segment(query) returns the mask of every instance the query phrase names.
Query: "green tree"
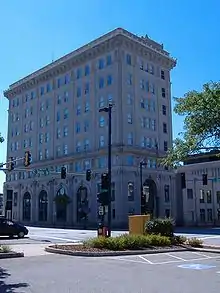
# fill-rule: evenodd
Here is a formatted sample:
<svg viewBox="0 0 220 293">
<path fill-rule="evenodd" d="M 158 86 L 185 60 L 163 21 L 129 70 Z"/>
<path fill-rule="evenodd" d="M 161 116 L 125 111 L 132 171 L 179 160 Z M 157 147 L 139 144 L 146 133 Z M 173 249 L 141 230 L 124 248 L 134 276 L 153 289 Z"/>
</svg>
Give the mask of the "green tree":
<svg viewBox="0 0 220 293">
<path fill-rule="evenodd" d="M 178 165 L 190 155 L 207 151 L 218 150 L 220 147 L 220 82 L 211 82 L 203 85 L 202 92 L 194 91 L 189 91 L 182 97 L 173 99 L 175 100 L 174 112 L 179 115 L 184 116 L 184 131 L 180 133 L 178 138 L 174 140 L 172 148 L 169 149 L 166 157 L 161 160 L 162 164 L 166 166 L 171 166 L 173 167 Z"/>
<path fill-rule="evenodd" d="M 0 143 L 4 142 L 4 138 L 2 136 L 0 132 Z"/>
</svg>

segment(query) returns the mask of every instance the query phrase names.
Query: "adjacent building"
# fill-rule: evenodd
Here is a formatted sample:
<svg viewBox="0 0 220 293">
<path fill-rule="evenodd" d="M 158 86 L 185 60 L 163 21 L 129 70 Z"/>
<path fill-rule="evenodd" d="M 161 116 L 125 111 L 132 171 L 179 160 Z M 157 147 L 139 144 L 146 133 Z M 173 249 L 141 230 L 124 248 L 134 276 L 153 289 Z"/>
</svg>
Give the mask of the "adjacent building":
<svg viewBox="0 0 220 293">
<path fill-rule="evenodd" d="M 3 201 L 3 193 L 0 193 L 0 216 L 4 214 L 4 213 L 3 206 L 4 208 Z"/>
<path fill-rule="evenodd" d="M 154 214 L 158 216 L 175 216 L 175 181 L 174 172 L 157 166 L 157 158 L 164 155 L 172 142 L 171 93 L 170 71 L 177 63 L 161 45 L 147 37 L 139 37 L 121 28 L 118 28 L 106 34 L 9 86 L 4 93 L 9 102 L 7 158 L 22 158 L 26 149 L 32 153 L 32 165 L 25 170 L 22 159 L 16 162 L 15 170 L 7 173 L 4 189 L 9 214 L 14 219 L 27 223 L 58 226 L 77 226 L 82 224 L 82 213 L 87 214 L 87 222 L 91 227 L 97 224 L 97 204 L 96 195 L 99 190 L 101 173 L 107 171 L 108 118 L 106 113 L 100 113 L 99 109 L 113 103 L 112 124 L 112 214 L 113 227 L 127 225 L 129 214 L 140 214 L 140 162 L 146 162 L 143 171 L 143 183 L 153 186 L 150 199 Z M 68 172 L 66 180 L 60 180 L 60 169 L 66 165 Z M 95 178 L 89 182 L 85 181 L 85 171 L 91 169 Z M 128 192 L 128 183 L 133 183 L 133 192 Z M 39 171 L 46 168 L 50 171 L 44 174 Z"/>
<path fill-rule="evenodd" d="M 177 185 L 176 183 L 177 190 L 176 194 L 177 198 L 177 217 L 176 217 L 178 225 L 194 226 L 198 225 L 203 226 L 213 226 L 220 225 L 220 159 L 214 151 L 210 153 L 202 154 L 190 156 L 183 166 L 177 170 Z"/>
</svg>

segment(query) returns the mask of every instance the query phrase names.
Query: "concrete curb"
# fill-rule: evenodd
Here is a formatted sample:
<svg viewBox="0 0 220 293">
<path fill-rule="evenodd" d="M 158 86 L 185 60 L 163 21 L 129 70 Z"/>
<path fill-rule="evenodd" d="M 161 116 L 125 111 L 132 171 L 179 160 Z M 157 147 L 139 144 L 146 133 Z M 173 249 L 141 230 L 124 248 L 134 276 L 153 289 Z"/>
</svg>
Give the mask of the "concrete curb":
<svg viewBox="0 0 220 293">
<path fill-rule="evenodd" d="M 0 259 L 15 258 L 24 257 L 24 253 L 20 252 L 8 252 L 6 253 L 0 253 Z"/>
<path fill-rule="evenodd" d="M 220 246 L 204 245 L 202 245 L 204 246 L 200 248 L 200 247 L 198 248 L 194 247 L 193 249 L 196 251 L 204 252 L 213 253 L 220 254 Z"/>
<path fill-rule="evenodd" d="M 74 251 L 66 250 L 50 247 L 46 247 L 45 250 L 46 252 L 58 254 L 73 256 L 92 257 L 98 257 L 117 256 L 123 256 L 149 254 L 167 253 L 174 252 L 191 251 L 195 250 L 188 247 L 182 247 L 174 249 L 160 249 L 144 250 L 124 251 L 104 252 L 90 252 Z"/>
</svg>

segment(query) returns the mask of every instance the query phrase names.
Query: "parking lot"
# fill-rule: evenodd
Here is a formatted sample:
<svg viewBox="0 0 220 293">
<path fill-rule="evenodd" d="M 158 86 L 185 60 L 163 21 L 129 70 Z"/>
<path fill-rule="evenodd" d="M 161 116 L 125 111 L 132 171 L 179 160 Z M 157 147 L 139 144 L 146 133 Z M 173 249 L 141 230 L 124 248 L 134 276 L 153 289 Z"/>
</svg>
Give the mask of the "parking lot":
<svg viewBox="0 0 220 293">
<path fill-rule="evenodd" d="M 181 252 L 162 253 L 156 254 L 148 254 L 132 256 L 127 256 L 109 257 L 108 259 L 112 261 L 130 263 L 134 263 L 142 265 L 155 265 L 153 266 L 160 265 L 183 265 L 183 267 L 191 267 L 198 270 L 203 268 L 207 267 L 207 262 L 209 266 L 213 266 L 217 267 L 220 272 L 220 254 L 210 253 L 196 252 L 192 252 L 185 251 Z M 197 267 L 193 266 L 197 263 Z"/>
</svg>

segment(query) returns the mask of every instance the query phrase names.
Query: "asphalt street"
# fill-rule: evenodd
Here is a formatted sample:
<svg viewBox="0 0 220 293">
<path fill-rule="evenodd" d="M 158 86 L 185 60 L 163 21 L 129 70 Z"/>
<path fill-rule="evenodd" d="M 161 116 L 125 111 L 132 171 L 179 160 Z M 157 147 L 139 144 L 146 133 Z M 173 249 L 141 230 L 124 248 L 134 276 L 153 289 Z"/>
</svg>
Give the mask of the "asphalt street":
<svg viewBox="0 0 220 293">
<path fill-rule="evenodd" d="M 0 244 L 6 244 L 11 245 L 16 244 L 20 244 L 49 243 L 47 244 L 54 243 L 63 243 L 76 242 L 80 242 L 89 238 L 97 236 L 97 231 L 93 230 L 87 230 L 65 229 L 48 228 L 32 227 L 28 227 L 29 231 L 28 237 L 21 239 L 13 238 L 15 239 L 10 239 L 6 237 L 0 237 Z M 178 231 L 177 235 L 184 235 L 188 237 L 195 237 L 199 238 L 203 240 L 205 244 L 218 245 L 220 246 L 220 229 L 211 229 L 205 230 L 207 229 L 193 230 L 189 229 L 189 230 L 184 229 L 182 232 Z M 114 236 L 122 234 L 128 231 L 113 231 L 112 234 Z"/>
<path fill-rule="evenodd" d="M 215 254 L 187 252 L 176 253 L 122 257 L 88 258 L 65 256 L 50 254 L 42 256 L 14 259 L 0 260 L 0 292 L 29 293 L 95 293 L 159 293 L 163 292 L 176 293 L 218 293 L 220 284 L 220 255 Z"/>
<path fill-rule="evenodd" d="M 0 237 L 0 244 L 6 244 L 10 245 L 19 244 L 29 244 L 46 243 L 50 244 L 51 243 L 62 243 L 77 242 L 81 242 L 84 240 L 88 239 L 97 235 L 97 231 L 93 230 L 86 230 L 64 229 L 48 228 L 32 227 L 28 227 L 29 231 L 29 235 L 23 239 L 17 239 L 16 236 L 13 240 L 6 237 Z M 199 238 L 203 240 L 205 244 L 218 245 L 220 246 L 220 231 L 216 229 L 214 234 L 212 230 L 207 230 L 189 231 L 183 230 L 183 232 L 176 233 L 179 235 L 184 235 L 188 237 L 195 237 Z M 123 231 L 113 231 L 112 234 L 114 236 L 122 234 L 128 231 L 121 232 Z"/>
</svg>

